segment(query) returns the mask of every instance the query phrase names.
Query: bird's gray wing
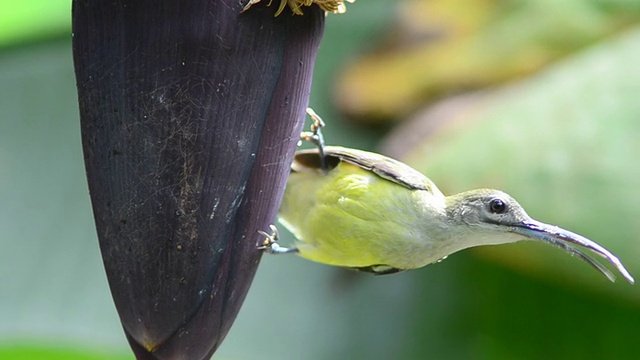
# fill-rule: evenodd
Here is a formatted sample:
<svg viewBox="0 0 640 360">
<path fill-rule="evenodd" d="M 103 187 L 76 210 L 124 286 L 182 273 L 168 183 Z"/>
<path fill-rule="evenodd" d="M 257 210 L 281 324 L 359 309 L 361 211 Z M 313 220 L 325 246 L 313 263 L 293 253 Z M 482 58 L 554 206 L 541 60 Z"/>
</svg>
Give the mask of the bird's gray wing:
<svg viewBox="0 0 640 360">
<path fill-rule="evenodd" d="M 336 167 L 340 161 L 344 161 L 373 172 L 383 178 L 394 182 L 413 190 L 424 190 L 431 191 L 434 185 L 428 178 L 421 173 L 407 165 L 401 162 L 382 155 L 370 152 L 336 146 L 326 146 L 324 149 L 326 161 L 328 168 L 332 169 Z M 316 170 L 321 170 L 321 165 L 319 159 L 318 149 L 310 149 L 296 152 L 294 162 L 292 166 L 292 171 L 299 171 L 310 168 Z"/>
</svg>

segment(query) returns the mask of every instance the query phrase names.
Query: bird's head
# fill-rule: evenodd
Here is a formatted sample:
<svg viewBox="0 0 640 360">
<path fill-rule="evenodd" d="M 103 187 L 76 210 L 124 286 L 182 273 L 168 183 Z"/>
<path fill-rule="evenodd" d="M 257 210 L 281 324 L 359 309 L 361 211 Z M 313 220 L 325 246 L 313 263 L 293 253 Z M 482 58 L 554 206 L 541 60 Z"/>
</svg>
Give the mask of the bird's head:
<svg viewBox="0 0 640 360">
<path fill-rule="evenodd" d="M 483 189 L 465 192 L 455 195 L 448 198 L 448 216 L 458 222 L 473 227 L 491 232 L 504 232 L 509 228 L 527 221 L 531 219 L 519 203 L 506 193 L 496 190 Z"/>
<path fill-rule="evenodd" d="M 585 248 L 607 259 L 631 284 L 635 281 L 624 267 L 618 258 L 598 244 L 580 235 L 558 227 L 540 222 L 531 218 L 517 201 L 507 194 L 499 190 L 480 189 L 453 195 L 447 198 L 447 217 L 453 222 L 454 226 L 461 229 L 462 237 L 468 239 L 467 247 L 480 245 L 508 243 L 526 239 L 544 242 L 559 248 L 587 262 L 601 272 L 613 282 L 616 278 L 609 270 L 575 245 Z"/>
</svg>

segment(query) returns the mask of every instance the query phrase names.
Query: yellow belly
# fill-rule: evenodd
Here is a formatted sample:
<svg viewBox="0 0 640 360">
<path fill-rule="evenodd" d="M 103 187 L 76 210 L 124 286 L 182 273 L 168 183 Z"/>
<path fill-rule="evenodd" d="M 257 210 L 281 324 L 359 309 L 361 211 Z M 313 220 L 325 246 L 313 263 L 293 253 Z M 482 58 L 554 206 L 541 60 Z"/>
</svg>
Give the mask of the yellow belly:
<svg viewBox="0 0 640 360">
<path fill-rule="evenodd" d="M 412 190 L 378 176 L 359 167 L 343 162 L 326 174 L 318 172 L 307 172 L 291 173 L 279 215 L 281 221 L 296 237 L 300 256 L 318 262 L 333 265 L 351 267 L 362 267 L 374 265 L 389 265 L 397 268 L 406 269 L 424 266 L 424 253 L 429 252 L 429 242 L 422 238 L 416 227 L 418 208 L 414 197 L 423 195 L 424 191 Z"/>
</svg>

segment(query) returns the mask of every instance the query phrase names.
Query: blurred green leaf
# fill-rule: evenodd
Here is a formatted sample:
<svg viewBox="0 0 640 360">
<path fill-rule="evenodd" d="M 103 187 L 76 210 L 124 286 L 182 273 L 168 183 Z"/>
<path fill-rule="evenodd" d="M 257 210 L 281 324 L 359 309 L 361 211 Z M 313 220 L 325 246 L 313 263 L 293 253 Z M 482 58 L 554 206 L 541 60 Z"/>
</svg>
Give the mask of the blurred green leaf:
<svg viewBox="0 0 640 360">
<path fill-rule="evenodd" d="M 336 100 L 342 111 L 365 123 L 401 119 L 426 103 L 460 91 L 479 89 L 523 78 L 560 59 L 627 29 L 640 21 L 640 6 L 638 2 L 597 0 L 512 0 L 508 1 L 492 0 L 471 1 L 465 0 L 410 0 L 401 2 L 393 29 L 387 32 L 377 50 L 353 62 L 342 71 L 336 87 Z"/>
<path fill-rule="evenodd" d="M 71 26 L 71 1 L 67 0 L 27 0 L 17 1 L 5 0 L 0 3 L 0 47 L 37 40 L 70 34 Z"/>
<path fill-rule="evenodd" d="M 3 338 L 22 339 L 40 337 L 57 342 L 72 339 L 89 347 L 114 346 L 125 341 L 109 292 L 98 248 L 84 173 L 77 105 L 69 42 L 4 52 L 0 58 L 0 107 L 2 111 L 0 123 L 0 243 L 3 249 L 0 255 L 0 334 Z"/>
<path fill-rule="evenodd" d="M 117 353 L 95 352 L 83 351 L 74 347 L 53 346 L 29 344 L 17 344 L 15 345 L 8 345 L 4 346 L 0 345 L 0 358 L 14 360 L 32 360 L 36 359 L 57 360 L 127 360 L 134 359 L 132 355 L 123 352 Z"/>
</svg>

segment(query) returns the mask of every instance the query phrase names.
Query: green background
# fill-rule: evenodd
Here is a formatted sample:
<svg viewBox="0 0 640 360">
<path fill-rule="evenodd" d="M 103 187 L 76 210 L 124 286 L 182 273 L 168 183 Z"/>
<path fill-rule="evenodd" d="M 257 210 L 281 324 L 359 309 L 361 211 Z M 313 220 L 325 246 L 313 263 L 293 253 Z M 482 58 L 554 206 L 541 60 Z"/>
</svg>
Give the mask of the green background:
<svg viewBox="0 0 640 360">
<path fill-rule="evenodd" d="M 292 256 L 264 257 L 240 315 L 216 356 L 225 359 L 418 359 L 640 359 L 640 290 L 621 281 L 612 284 L 586 265 L 556 250 L 530 244 L 513 245 L 461 252 L 442 262 L 419 270 L 377 278 L 320 265 Z M 82 161 L 76 91 L 71 57 L 69 1 L 36 0 L 13 2 L 0 1 L 0 288 L 0 359 L 132 359 L 107 287 L 99 253 Z M 590 120 L 602 126 L 596 130 L 602 146 L 622 144 L 614 159 L 604 158 L 602 167 L 587 163 L 594 180 L 571 187 L 577 194 L 548 210 L 543 199 L 559 180 L 574 184 L 582 178 L 528 176 L 506 180 L 496 175 L 513 169 L 503 153 L 492 146 L 480 151 L 472 145 L 490 137 L 499 150 L 502 143 L 492 138 L 495 128 L 481 123 L 457 135 L 445 134 L 411 160 L 417 167 L 426 157 L 434 181 L 449 191 L 474 184 L 476 178 L 493 187 L 506 186 L 539 219 L 556 222 L 594 238 L 620 256 L 635 277 L 640 276 L 638 226 L 633 224 L 640 209 L 640 151 L 635 143 L 639 136 L 640 110 L 634 105 L 639 89 L 640 35 L 637 31 L 578 57 L 604 58 L 621 59 L 627 63 L 611 65 L 622 75 L 605 77 L 622 86 L 568 80 L 556 73 L 569 72 L 568 79 L 589 78 L 589 61 L 571 60 L 522 87 L 539 88 L 521 93 L 531 107 L 508 109 L 518 102 L 498 97 L 480 118 L 505 116 L 525 123 L 549 118 L 554 111 L 561 111 L 560 121 L 579 119 L 564 127 L 554 145 L 568 144 L 585 137 L 574 130 Z M 332 83 L 340 66 L 371 47 L 389 27 L 394 16 L 388 0 L 358 0 L 344 16 L 329 16 L 317 66 L 311 105 L 329 124 L 325 134 L 328 143 L 373 150 L 384 131 L 347 124 L 331 105 Z M 557 109 L 551 89 L 561 94 L 572 93 L 578 114 Z M 604 111 L 591 111 L 589 106 L 613 91 L 621 92 L 611 97 L 622 100 Z M 550 148 L 551 144 L 534 139 L 522 141 L 529 148 Z M 478 155 L 473 167 L 465 166 L 464 156 Z M 526 164 L 536 170 L 546 164 Z M 628 52 L 621 58 L 616 51 Z"/>
</svg>

